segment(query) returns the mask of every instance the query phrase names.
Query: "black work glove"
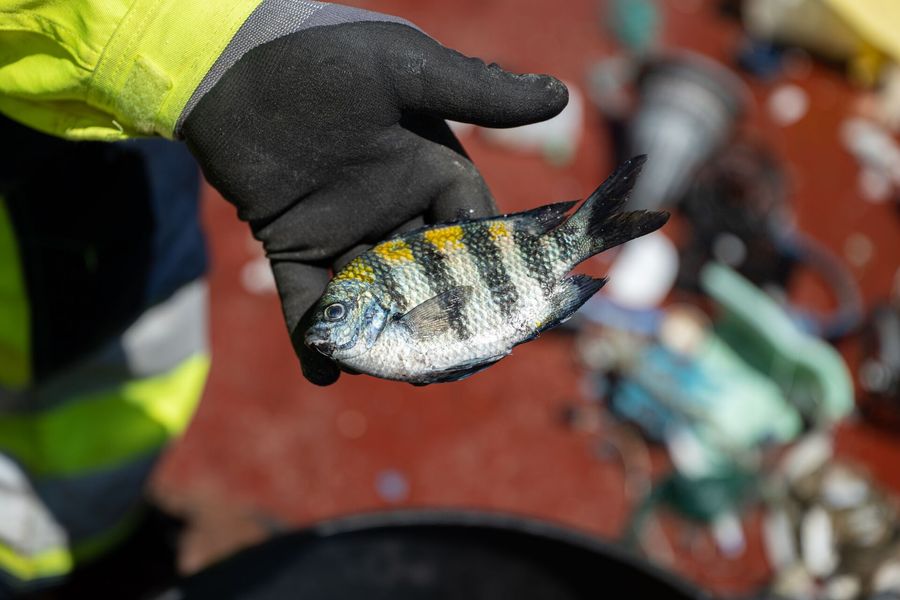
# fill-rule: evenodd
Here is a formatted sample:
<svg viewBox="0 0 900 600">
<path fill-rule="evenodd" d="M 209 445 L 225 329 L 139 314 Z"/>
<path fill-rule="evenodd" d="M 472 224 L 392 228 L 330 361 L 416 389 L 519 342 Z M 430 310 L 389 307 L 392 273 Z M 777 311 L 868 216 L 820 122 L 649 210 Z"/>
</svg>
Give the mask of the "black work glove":
<svg viewBox="0 0 900 600">
<path fill-rule="evenodd" d="M 496 209 L 486 185 L 443 119 L 449 119 L 493 127 L 517 126 L 546 119 L 558 113 L 567 104 L 567 89 L 550 76 L 515 75 L 443 47 L 410 24 L 388 16 L 335 5 L 300 2 L 317 10 L 295 31 L 255 45 L 231 65 L 194 106 L 183 123 L 182 133 L 209 181 L 230 201 L 263 244 L 272 266 L 291 339 L 307 378 L 320 385 L 330 384 L 340 375 L 337 365 L 304 345 L 305 315 L 321 295 L 333 269 L 338 269 L 355 255 L 402 227 L 492 214 Z M 230 45 L 251 46 L 258 31 L 279 30 L 271 21 L 285 16 L 260 13 L 263 3 Z"/>
</svg>

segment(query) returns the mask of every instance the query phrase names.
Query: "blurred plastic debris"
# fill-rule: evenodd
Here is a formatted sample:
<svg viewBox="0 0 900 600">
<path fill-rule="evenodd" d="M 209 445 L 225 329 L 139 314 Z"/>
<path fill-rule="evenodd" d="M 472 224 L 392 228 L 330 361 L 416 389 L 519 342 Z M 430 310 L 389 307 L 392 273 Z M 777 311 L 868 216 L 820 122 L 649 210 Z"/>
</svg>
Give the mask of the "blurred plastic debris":
<svg viewBox="0 0 900 600">
<path fill-rule="evenodd" d="M 251 260 L 244 264 L 241 270 L 240 279 L 243 288 L 250 293 L 262 295 L 276 292 L 276 286 L 268 258 L 260 257 Z"/>
<path fill-rule="evenodd" d="M 833 527 L 827 512 L 821 506 L 813 506 L 803 517 L 801 524 L 801 546 L 803 554 L 803 561 L 807 569 L 813 577 L 821 578 L 832 574 L 838 563 L 837 549 L 834 538 Z"/>
<path fill-rule="evenodd" d="M 654 522 L 658 513 L 662 511 L 676 514 L 694 526 L 709 528 L 719 550 L 726 558 L 735 558 L 741 555 L 745 547 L 745 539 L 738 515 L 744 507 L 756 499 L 755 489 L 759 481 L 754 473 L 737 467 L 733 467 L 713 474 L 699 477 L 688 477 L 676 471 L 659 481 L 633 512 L 623 536 L 623 541 L 630 546 L 649 552 L 645 539 L 644 531 Z"/>
<path fill-rule="evenodd" d="M 656 46 L 661 26 L 661 16 L 656 0 L 609 0 L 606 12 L 602 17 L 602 21 L 611 31 L 617 40 L 630 51 L 637 54 L 643 54 L 649 52 Z"/>
<path fill-rule="evenodd" d="M 882 80 L 882 87 L 878 94 L 878 100 L 876 117 L 883 126 L 896 133 L 900 131 L 900 65 L 894 64 L 889 67 L 884 74 Z"/>
<path fill-rule="evenodd" d="M 826 0 L 827 5 L 851 27 L 863 42 L 851 62 L 856 79 L 865 84 L 875 84 L 883 74 L 883 68 L 890 65 L 891 61 L 895 63 L 900 62 L 900 38 L 897 34 L 900 29 L 900 4 L 894 0 Z"/>
<path fill-rule="evenodd" d="M 900 309 L 896 303 L 886 304 L 875 308 L 863 333 L 862 354 L 858 375 L 860 387 L 862 392 L 859 403 L 863 414 L 873 422 L 884 427 L 900 432 Z"/>
<path fill-rule="evenodd" d="M 573 161 L 584 127 L 584 102 L 583 97 L 577 86 L 570 82 L 564 82 L 569 90 L 569 102 L 560 114 L 546 121 L 518 127 L 502 129 L 479 128 L 480 135 L 491 142 L 511 150 L 528 153 L 541 153 L 552 165 L 563 166 Z"/>
<path fill-rule="evenodd" d="M 838 307 L 825 314 L 792 305 L 785 306 L 792 318 L 806 330 L 830 339 L 837 339 L 858 327 L 863 317 L 861 296 L 855 279 L 841 260 L 822 244 L 798 231 L 788 202 L 783 168 L 768 151 L 755 145 L 738 142 L 727 147 L 699 172 L 680 205 L 689 227 L 686 244 L 681 250 L 681 269 L 679 275 L 679 287 L 698 289 L 697 275 L 707 261 L 714 259 L 731 267 L 760 287 L 777 289 L 787 298 L 787 290 L 795 273 L 801 268 L 813 271 L 830 288 Z"/>
<path fill-rule="evenodd" d="M 242 266 L 240 273 L 240 281 L 244 290 L 252 294 L 263 295 L 276 292 L 276 285 L 269 261 L 266 257 L 261 244 L 248 233 L 244 240 L 245 249 L 251 258 Z"/>
<path fill-rule="evenodd" d="M 713 262 L 701 271 L 701 284 L 704 290 L 724 310 L 724 315 L 717 323 L 716 332 L 727 344 L 740 349 L 741 355 L 751 366 L 771 377 L 806 418 L 820 425 L 836 422 L 849 414 L 853 407 L 853 389 L 849 371 L 842 357 L 832 346 L 800 329 L 773 299 L 732 270 Z"/>
<path fill-rule="evenodd" d="M 845 146 L 856 158 L 865 174 L 861 180 L 861 190 L 865 198 L 876 201 L 884 200 L 886 194 L 882 190 L 888 187 L 892 189 L 892 195 L 896 196 L 900 185 L 900 144 L 886 131 L 873 122 L 859 117 L 854 117 L 844 121 L 841 128 L 841 138 Z"/>
<path fill-rule="evenodd" d="M 828 313 L 823 314 L 797 306 L 791 305 L 787 307 L 793 319 L 805 330 L 829 340 L 837 340 L 848 334 L 857 330 L 863 319 L 863 303 L 859 287 L 854 276 L 837 256 L 821 243 L 799 232 L 795 232 L 781 241 L 781 251 L 798 265 L 803 265 L 816 272 L 830 288 L 838 306 Z"/>
<path fill-rule="evenodd" d="M 693 289 L 698 287 L 697 277 L 703 265 L 711 259 L 715 259 L 735 269 L 757 285 L 786 285 L 794 262 L 782 252 L 781 241 L 790 234 L 794 220 L 786 189 L 786 178 L 783 166 L 770 151 L 763 147 L 738 141 L 725 148 L 699 172 L 684 196 L 680 208 L 690 228 L 682 252 L 682 270 L 679 276 L 681 286 Z"/>
<path fill-rule="evenodd" d="M 757 39 L 784 45 L 794 45 L 806 48 L 827 59 L 838 61 L 848 60 L 856 54 L 863 45 L 862 41 L 853 29 L 824 0 L 745 0 L 743 6 L 743 17 L 746 28 Z"/>
<path fill-rule="evenodd" d="M 900 65 L 892 64 L 884 70 L 879 86 L 874 90 L 861 93 L 854 106 L 855 112 L 860 116 L 874 122 L 880 126 L 894 133 L 900 132 Z"/>
<path fill-rule="evenodd" d="M 858 178 L 858 187 L 860 195 L 863 199 L 872 203 L 882 203 L 891 200 L 896 194 L 892 181 L 876 170 L 868 168 L 863 168 L 859 171 Z"/>
<path fill-rule="evenodd" d="M 773 79 L 783 71 L 783 49 L 779 46 L 765 41 L 749 39 L 745 42 L 738 52 L 737 60 L 738 64 L 744 71 L 762 79 Z"/>
<path fill-rule="evenodd" d="M 710 320 L 699 308 L 688 304 L 679 304 L 669 308 L 659 330 L 658 335 L 661 344 L 676 353 L 689 357 L 696 355 L 702 348 L 711 328 Z"/>
<path fill-rule="evenodd" d="M 744 0 L 743 17 L 747 29 L 755 39 L 772 44 L 801 47 L 827 60 L 846 63 L 854 80 L 866 85 L 874 85 L 879 79 L 883 67 L 891 61 L 900 58 L 900 44 L 896 40 L 895 32 L 900 28 L 900 8 L 891 0 Z"/>
<path fill-rule="evenodd" d="M 632 195 L 631 206 L 636 209 L 650 209 L 671 205 L 680 199 L 697 170 L 730 138 L 736 119 L 743 112 L 748 96 L 745 86 L 735 74 L 715 61 L 694 53 L 679 52 L 654 60 L 645 67 L 638 81 L 639 103 L 626 135 L 627 155 L 647 154 L 649 159 Z"/>
<path fill-rule="evenodd" d="M 775 573 L 772 588 L 777 597 L 791 599 L 871 598 L 875 593 L 900 592 L 900 582 L 892 577 L 900 558 L 900 531 L 898 527 L 896 499 L 890 498 L 859 468 L 834 459 L 831 441 L 823 433 L 800 442 L 788 451 L 766 485 L 768 510 L 764 519 L 763 537 L 767 555 Z"/>
<path fill-rule="evenodd" d="M 786 127 L 794 124 L 801 120 L 808 112 L 810 101 L 809 96 L 803 88 L 794 84 L 785 84 L 776 88 L 768 97 L 767 106 L 769 114 L 774 122 L 782 127 Z"/>
<path fill-rule="evenodd" d="M 603 116 L 614 121 L 619 121 L 625 119 L 632 109 L 632 101 L 629 89 L 638 76 L 638 63 L 631 58 L 623 55 L 619 55 L 605 58 L 593 64 L 588 71 L 587 76 L 588 85 L 587 90 L 588 96 L 594 106 Z"/>
<path fill-rule="evenodd" d="M 696 332 L 686 339 L 672 336 L 684 348 L 688 338 L 693 337 L 689 355 L 684 355 L 660 345 L 650 344 L 639 353 L 636 359 L 623 370 L 610 398 L 610 407 L 619 418 L 637 424 L 650 439 L 663 442 L 682 428 L 689 430 L 700 445 L 693 449 L 695 454 L 702 450 L 703 462 L 691 461 L 693 475 L 702 471 L 708 474 L 726 467 L 744 453 L 763 443 L 789 441 L 800 432 L 802 426 L 798 413 L 790 406 L 775 383 L 765 375 L 749 367 L 734 350 L 715 335 Z"/>
<path fill-rule="evenodd" d="M 773 299 L 729 268 L 711 262 L 701 273 L 702 290 L 717 304 L 722 314 L 711 322 L 702 311 L 690 305 L 677 305 L 656 313 L 651 322 L 646 311 L 619 312 L 625 319 L 608 318 L 600 333 L 585 330 L 577 339 L 577 348 L 583 362 L 596 371 L 611 410 L 620 420 L 637 425 L 649 439 L 670 444 L 690 432 L 692 446 L 678 445 L 680 449 L 693 448 L 686 456 L 694 456 L 685 472 L 691 476 L 708 475 L 742 460 L 748 453 L 768 444 L 789 442 L 802 432 L 805 422 L 825 427 L 847 415 L 853 408 L 853 392 L 849 372 L 840 355 L 827 343 L 802 331 Z M 597 319 L 597 304 L 587 311 L 588 318 Z"/>
<path fill-rule="evenodd" d="M 608 273 L 609 282 L 605 287 L 606 295 L 621 306 L 631 309 L 645 309 L 658 306 L 666 297 L 673 286 L 678 273 L 679 259 L 677 249 L 665 234 L 656 232 L 625 244 L 615 259 Z"/>
</svg>

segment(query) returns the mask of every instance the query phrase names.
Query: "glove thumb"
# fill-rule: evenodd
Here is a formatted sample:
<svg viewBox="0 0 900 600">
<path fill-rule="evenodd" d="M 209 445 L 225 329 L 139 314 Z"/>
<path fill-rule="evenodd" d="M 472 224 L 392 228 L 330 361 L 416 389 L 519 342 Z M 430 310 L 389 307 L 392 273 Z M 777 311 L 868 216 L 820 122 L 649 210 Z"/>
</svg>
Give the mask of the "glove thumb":
<svg viewBox="0 0 900 600">
<path fill-rule="evenodd" d="M 557 115 L 568 103 L 568 92 L 564 84 L 552 76 L 545 75 L 512 73 L 493 63 L 488 65 L 478 58 L 471 58 L 441 45 L 422 33 L 415 32 L 416 42 L 414 48 L 408 48 L 404 60 L 397 68 L 407 71 L 410 76 L 400 78 L 399 86 L 405 110 L 488 127 L 513 127 L 545 120 Z"/>
</svg>

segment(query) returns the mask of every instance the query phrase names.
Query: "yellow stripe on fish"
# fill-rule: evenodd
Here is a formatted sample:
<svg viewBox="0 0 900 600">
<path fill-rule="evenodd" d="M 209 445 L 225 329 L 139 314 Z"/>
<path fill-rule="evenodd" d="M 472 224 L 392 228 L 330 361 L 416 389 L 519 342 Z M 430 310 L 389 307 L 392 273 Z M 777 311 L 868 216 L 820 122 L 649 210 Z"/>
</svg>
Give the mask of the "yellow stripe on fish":
<svg viewBox="0 0 900 600">
<path fill-rule="evenodd" d="M 423 235 L 427 241 L 431 243 L 436 249 L 445 253 L 456 250 L 463 250 L 465 246 L 462 240 L 464 235 L 462 226 L 454 225 L 425 231 Z"/>
<path fill-rule="evenodd" d="M 509 229 L 506 224 L 500 221 L 493 221 L 488 225 L 488 229 L 491 239 L 495 242 L 500 241 L 504 239 L 509 238 L 511 234 Z"/>
<path fill-rule="evenodd" d="M 352 261 L 333 278 L 333 281 L 343 281 L 350 280 L 371 283 L 375 282 L 375 274 L 373 268 L 358 257 Z"/>
<path fill-rule="evenodd" d="M 413 260 L 412 252 L 408 245 L 403 240 L 391 240 L 378 245 L 374 248 L 374 252 L 383 260 L 390 265 L 395 265 Z"/>
</svg>

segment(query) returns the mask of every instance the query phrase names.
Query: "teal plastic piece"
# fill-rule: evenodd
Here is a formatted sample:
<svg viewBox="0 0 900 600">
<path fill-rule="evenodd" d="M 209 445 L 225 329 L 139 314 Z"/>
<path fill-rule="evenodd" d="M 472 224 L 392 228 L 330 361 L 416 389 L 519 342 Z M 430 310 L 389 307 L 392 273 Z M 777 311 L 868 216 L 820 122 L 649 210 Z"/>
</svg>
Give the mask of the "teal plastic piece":
<svg viewBox="0 0 900 600">
<path fill-rule="evenodd" d="M 659 36 L 660 24 L 660 13 L 655 0 L 612 0 L 608 14 L 609 23 L 616 38 L 624 45 L 634 52 L 641 53 L 648 51 L 654 47 Z"/>
<path fill-rule="evenodd" d="M 840 354 L 828 343 L 801 330 L 771 297 L 733 270 L 719 263 L 709 263 L 700 273 L 701 288 L 716 302 L 724 313 L 716 323 L 716 334 L 749 365 L 775 382 L 789 401 L 817 426 L 827 426 L 847 416 L 854 407 L 852 379 L 847 366 Z"/>
</svg>

